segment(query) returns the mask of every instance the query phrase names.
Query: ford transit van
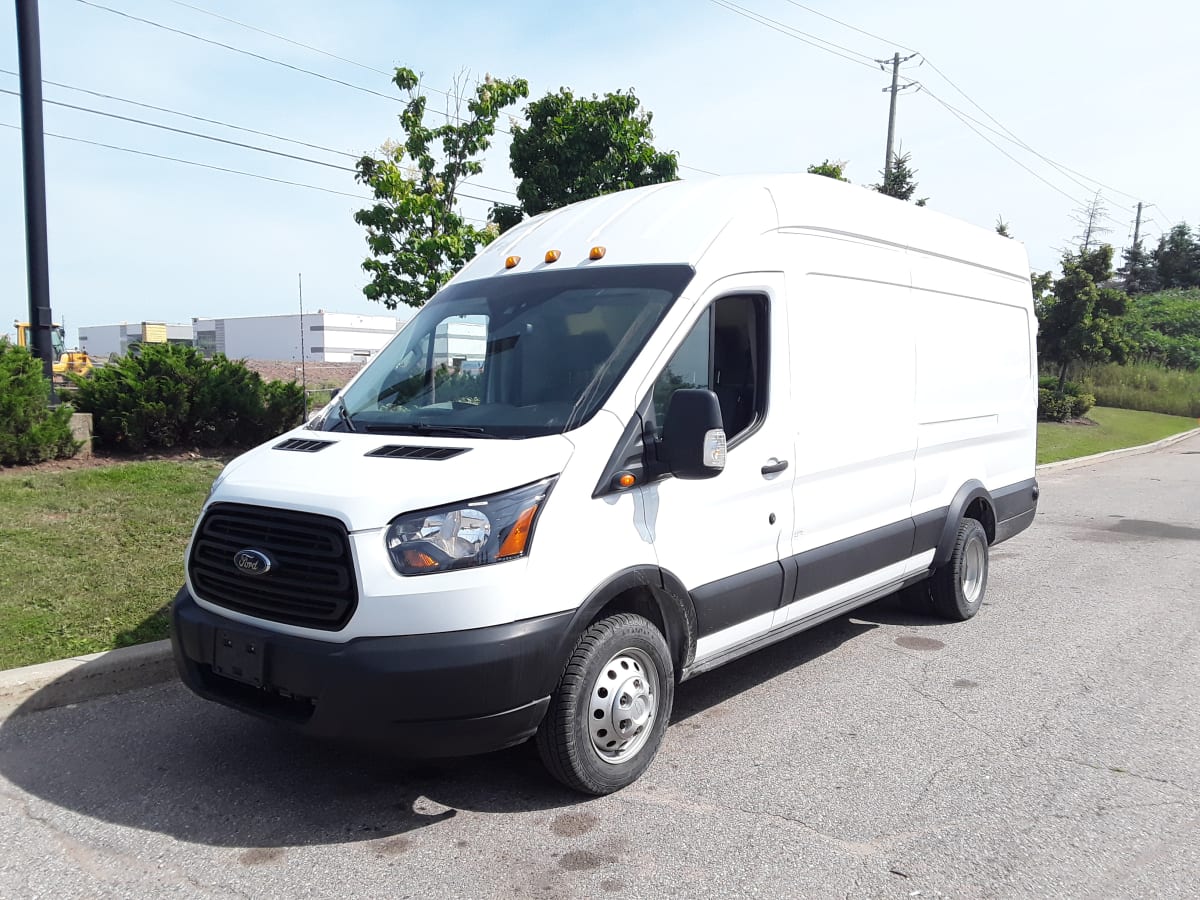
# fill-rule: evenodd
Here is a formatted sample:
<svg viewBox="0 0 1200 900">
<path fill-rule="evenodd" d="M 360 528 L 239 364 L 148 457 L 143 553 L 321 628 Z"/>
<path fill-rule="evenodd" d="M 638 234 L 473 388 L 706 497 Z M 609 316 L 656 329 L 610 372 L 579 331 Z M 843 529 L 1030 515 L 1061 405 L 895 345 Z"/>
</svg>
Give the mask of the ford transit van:
<svg viewBox="0 0 1200 900">
<path fill-rule="evenodd" d="M 903 588 L 948 619 L 968 620 L 978 612 L 987 588 L 989 548 L 1029 526 L 1035 514 L 1036 329 L 1026 254 L 1020 243 L 867 190 L 814 175 L 677 182 L 608 195 L 537 216 L 504 233 L 452 279 L 331 403 L 306 424 L 235 459 L 217 478 L 186 553 L 186 582 L 172 605 L 172 642 L 181 677 L 200 696 L 321 736 L 385 736 L 403 752 L 423 756 L 485 752 L 533 738 L 550 773 L 574 789 L 601 795 L 630 784 L 650 765 L 667 727 L 677 683 Z"/>
</svg>

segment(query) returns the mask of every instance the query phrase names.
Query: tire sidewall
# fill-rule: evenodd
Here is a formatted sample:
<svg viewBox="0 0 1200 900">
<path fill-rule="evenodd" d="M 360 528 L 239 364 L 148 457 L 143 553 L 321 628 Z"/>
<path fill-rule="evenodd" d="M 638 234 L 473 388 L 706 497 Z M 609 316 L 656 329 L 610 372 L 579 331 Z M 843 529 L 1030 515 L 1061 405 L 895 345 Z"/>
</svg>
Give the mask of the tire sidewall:
<svg viewBox="0 0 1200 900">
<path fill-rule="evenodd" d="M 965 519 L 960 527 L 953 558 L 954 586 L 955 600 L 964 619 L 973 617 L 978 611 L 986 594 L 989 571 L 989 559 L 987 535 L 981 523 L 974 519 Z M 982 549 L 982 568 L 980 589 L 976 598 L 973 602 L 966 597 L 964 589 L 964 579 L 968 547 L 974 542 L 978 542 Z"/>
<path fill-rule="evenodd" d="M 652 762 L 660 746 L 670 718 L 674 693 L 674 675 L 670 655 L 664 639 L 649 621 L 639 617 L 627 616 L 599 641 L 584 668 L 580 692 L 575 697 L 575 709 L 572 716 L 572 734 L 581 771 L 580 775 L 590 788 L 599 793 L 608 793 L 626 786 L 639 778 Z M 591 690 L 608 662 L 622 651 L 630 648 L 642 651 L 655 665 L 659 696 L 650 735 L 636 754 L 629 759 L 619 763 L 609 763 L 600 758 L 592 743 L 589 716 Z"/>
</svg>

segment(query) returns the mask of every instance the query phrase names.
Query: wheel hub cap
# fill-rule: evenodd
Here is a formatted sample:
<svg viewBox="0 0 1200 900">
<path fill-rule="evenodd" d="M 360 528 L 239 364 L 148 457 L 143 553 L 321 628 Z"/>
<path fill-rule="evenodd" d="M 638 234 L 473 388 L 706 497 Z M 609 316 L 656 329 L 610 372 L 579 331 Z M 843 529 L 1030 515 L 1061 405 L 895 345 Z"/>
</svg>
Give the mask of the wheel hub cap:
<svg viewBox="0 0 1200 900">
<path fill-rule="evenodd" d="M 638 752 L 647 740 L 657 711 L 658 695 L 656 673 L 650 661 L 640 650 L 626 649 L 614 656 L 600 671 L 590 693 L 588 728 L 593 748 L 602 760 L 612 763 L 623 762 Z"/>
</svg>

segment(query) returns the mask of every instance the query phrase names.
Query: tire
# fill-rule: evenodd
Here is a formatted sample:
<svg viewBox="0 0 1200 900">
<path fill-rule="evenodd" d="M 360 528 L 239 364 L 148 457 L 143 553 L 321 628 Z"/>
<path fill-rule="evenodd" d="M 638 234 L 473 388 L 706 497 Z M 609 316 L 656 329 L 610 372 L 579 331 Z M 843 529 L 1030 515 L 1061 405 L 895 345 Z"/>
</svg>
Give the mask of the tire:
<svg viewBox="0 0 1200 900">
<path fill-rule="evenodd" d="M 988 575 L 988 539 L 983 525 L 975 519 L 967 518 L 960 523 L 951 557 L 947 563 L 935 571 L 929 580 L 930 597 L 934 611 L 940 616 L 953 621 L 967 621 L 978 612 L 986 591 Z"/>
<path fill-rule="evenodd" d="M 664 637 L 652 623 L 640 616 L 622 612 L 594 623 L 581 635 L 566 665 L 535 740 L 540 757 L 550 774 L 569 788 L 593 795 L 607 795 L 636 781 L 650 765 L 659 748 L 670 717 L 675 687 L 672 660 Z"/>
</svg>

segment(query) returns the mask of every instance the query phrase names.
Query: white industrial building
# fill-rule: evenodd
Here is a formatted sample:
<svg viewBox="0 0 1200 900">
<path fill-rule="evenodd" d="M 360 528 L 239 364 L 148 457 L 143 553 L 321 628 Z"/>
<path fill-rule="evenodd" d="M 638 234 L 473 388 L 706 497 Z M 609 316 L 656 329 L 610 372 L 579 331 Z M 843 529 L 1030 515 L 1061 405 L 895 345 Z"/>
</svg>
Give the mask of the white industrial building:
<svg viewBox="0 0 1200 900">
<path fill-rule="evenodd" d="M 323 362 L 360 362 L 382 348 L 405 323 L 393 316 L 335 313 L 319 310 L 315 313 L 193 319 L 195 346 L 206 355 L 222 353 L 232 359 L 274 360 L 301 360 Z"/>
<path fill-rule="evenodd" d="M 105 357 L 127 353 L 130 347 L 145 343 L 167 343 L 191 345 L 193 341 L 192 324 L 176 324 L 141 322 L 88 326 L 80 326 L 79 331 L 79 347 L 93 357 Z"/>
<path fill-rule="evenodd" d="M 485 354 L 487 334 L 486 324 L 467 321 L 444 322 L 435 330 L 434 355 L 435 363 L 443 363 L 452 368 L 458 369 L 463 368 L 472 369 L 474 365 L 483 361 Z"/>
</svg>

